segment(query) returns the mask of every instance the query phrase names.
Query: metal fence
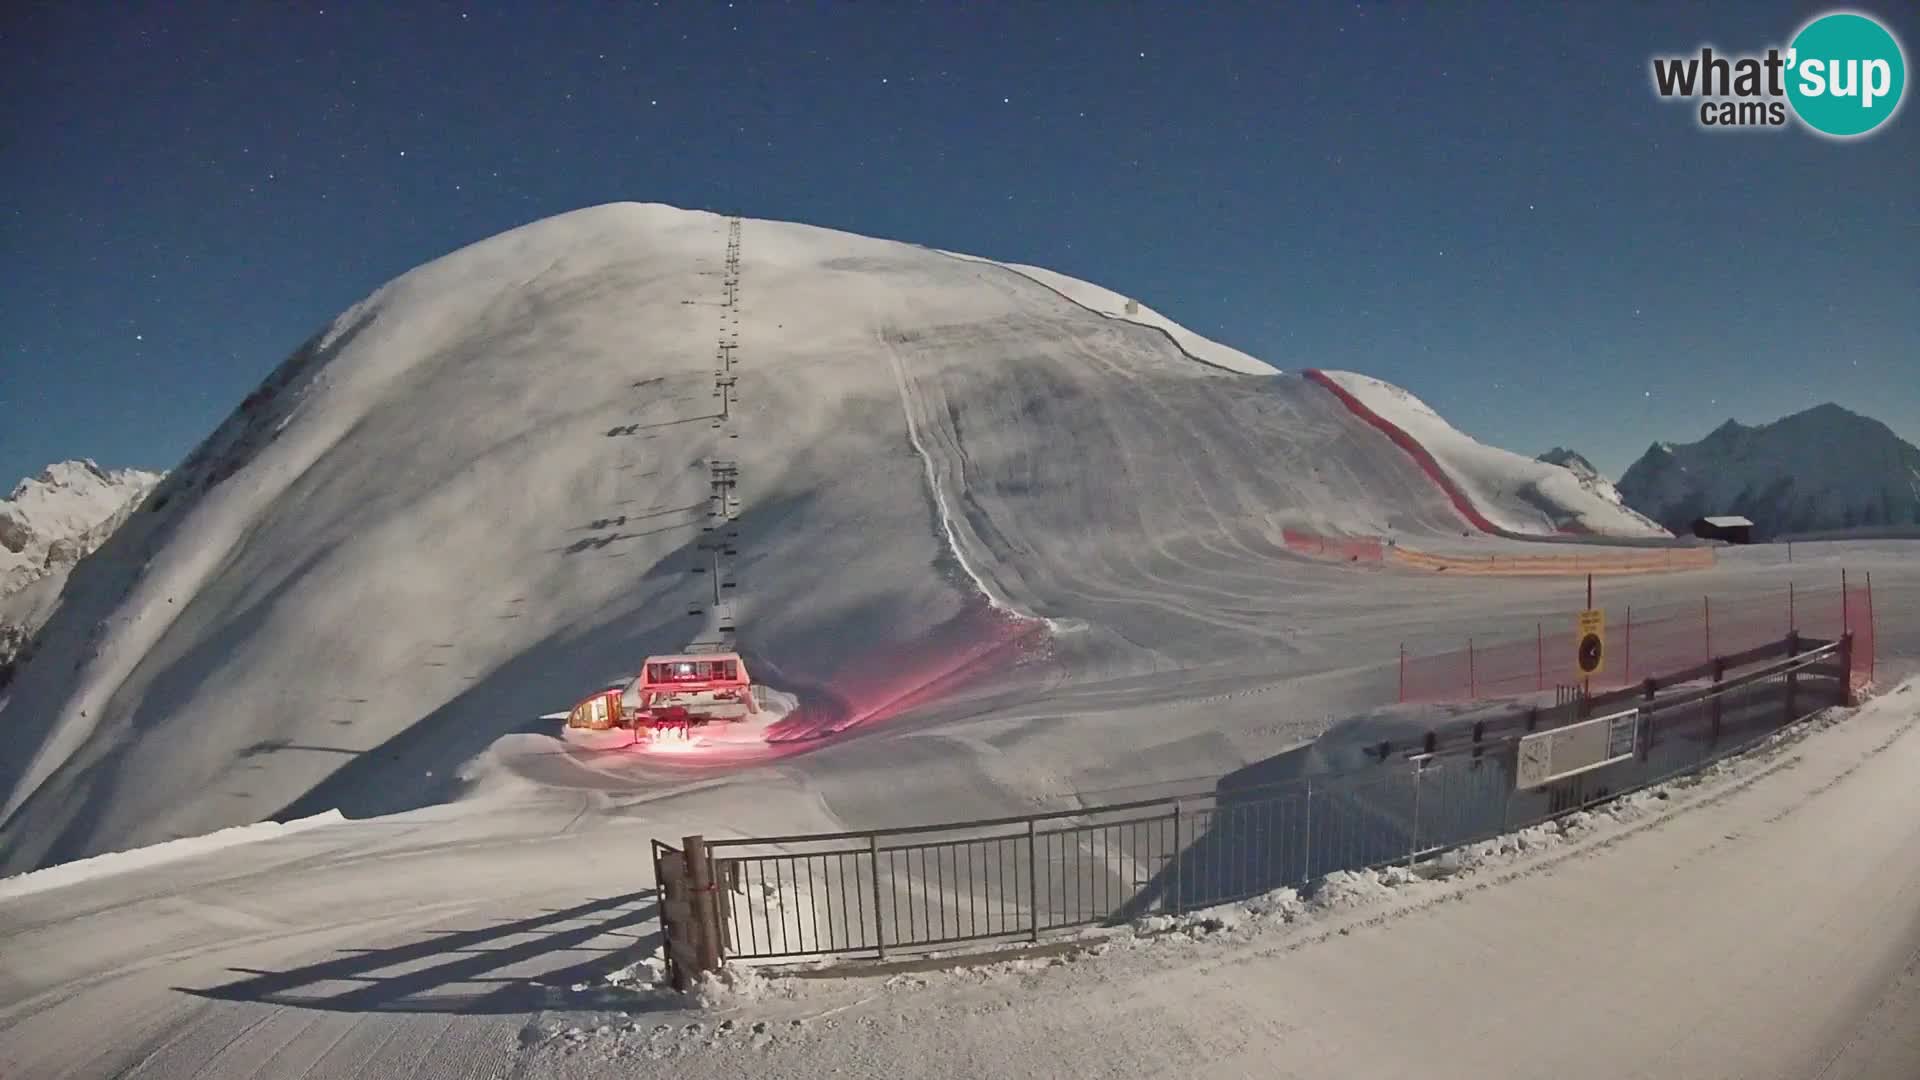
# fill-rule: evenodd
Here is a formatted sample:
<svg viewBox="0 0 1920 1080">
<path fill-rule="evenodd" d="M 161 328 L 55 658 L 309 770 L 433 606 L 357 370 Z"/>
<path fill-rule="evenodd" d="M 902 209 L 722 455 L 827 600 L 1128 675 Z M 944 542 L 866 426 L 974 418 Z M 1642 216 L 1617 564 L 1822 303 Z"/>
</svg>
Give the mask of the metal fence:
<svg viewBox="0 0 1920 1080">
<path fill-rule="evenodd" d="M 897 951 L 1000 938 L 1036 939 L 1049 930 L 1118 922 L 1245 899 L 1341 871 L 1408 862 L 1549 819 L 1707 765 L 1849 696 L 1852 639 L 1811 643 L 1793 637 L 1618 694 L 1531 709 L 1370 749 L 1379 764 L 1340 774 L 1309 774 L 1260 785 L 1229 775 L 1207 792 L 1019 817 L 857 832 L 707 842 L 720 954 L 737 959 L 770 959 Z M 1527 737 L 1575 724 L 1609 706 L 1632 722 L 1629 754 L 1533 789 L 1517 785 L 1517 749 Z M 656 844 L 656 863 L 678 848 Z"/>
<path fill-rule="evenodd" d="M 1635 688 L 1633 700 L 1613 702 L 1631 722 L 1630 754 L 1533 789 L 1516 785 L 1517 749 L 1528 737 L 1573 725 L 1608 701 L 1577 699 L 1371 749 L 1374 763 L 1352 771 L 1257 783 L 1257 770 L 1222 778 L 1212 790 L 1143 801 L 1008 818 L 852 833 L 706 841 L 720 953 L 728 958 L 795 958 L 924 949 L 966 941 L 1037 938 L 1049 931 L 1178 913 L 1306 884 L 1331 872 L 1405 863 L 1547 820 L 1699 768 L 1754 745 L 1785 725 L 1848 698 L 1851 639 L 1809 643 L 1796 637 L 1715 662 L 1710 673 Z M 679 849 L 655 843 L 656 864 Z"/>
</svg>

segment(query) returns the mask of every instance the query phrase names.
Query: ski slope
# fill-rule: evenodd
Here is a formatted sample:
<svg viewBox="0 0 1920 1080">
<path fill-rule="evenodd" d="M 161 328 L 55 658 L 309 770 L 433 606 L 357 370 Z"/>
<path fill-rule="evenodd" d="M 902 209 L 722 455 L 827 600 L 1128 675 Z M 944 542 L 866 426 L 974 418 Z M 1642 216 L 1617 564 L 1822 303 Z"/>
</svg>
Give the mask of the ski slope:
<svg viewBox="0 0 1920 1080">
<path fill-rule="evenodd" d="M 1394 446 L 1316 387 L 1204 340 L 1091 284 L 785 222 L 744 222 L 737 303 L 726 302 L 727 219 L 655 205 L 615 204 L 559 216 L 480 242 L 400 277 L 345 313 L 287 360 L 74 578 L 62 608 L 0 714 L 11 738 L 0 749 L 0 868 L 12 871 L 275 817 L 384 814 L 461 796 L 463 768 L 504 736 L 552 731 L 540 720 L 655 654 L 715 633 L 715 611 L 690 614 L 712 586 L 702 573 L 711 462 L 736 461 L 741 479 L 731 613 L 757 670 L 804 702 L 786 742 L 873 725 L 968 689 L 1127 701 L 1126 685 L 1173 669 L 1226 666 L 1250 683 L 1328 647 L 1296 615 L 1316 591 L 1346 591 L 1352 580 L 1284 553 L 1282 529 L 1411 537 L 1455 535 L 1456 511 Z M 737 404 L 717 423 L 715 359 L 728 346 L 737 360 Z M 1115 751 L 1160 743 L 1166 733 L 1144 716 L 1136 738 L 1116 732 Z M 1030 768 L 1055 777 L 1080 767 L 1070 752 Z M 1244 752 L 1220 745 L 1191 762 L 1206 769 Z M 650 765 L 622 782 L 641 791 L 659 782 Z"/>
<path fill-rule="evenodd" d="M 1478 528 L 1536 537 L 1564 533 L 1620 537 L 1665 537 L 1671 534 L 1654 522 L 1627 507 L 1614 492 L 1601 493 L 1567 469 L 1477 442 L 1456 429 L 1432 408 L 1406 390 L 1365 375 L 1342 371 L 1318 373 L 1356 399 L 1360 405 L 1407 434 L 1435 460 L 1469 505 L 1464 512 Z"/>
</svg>

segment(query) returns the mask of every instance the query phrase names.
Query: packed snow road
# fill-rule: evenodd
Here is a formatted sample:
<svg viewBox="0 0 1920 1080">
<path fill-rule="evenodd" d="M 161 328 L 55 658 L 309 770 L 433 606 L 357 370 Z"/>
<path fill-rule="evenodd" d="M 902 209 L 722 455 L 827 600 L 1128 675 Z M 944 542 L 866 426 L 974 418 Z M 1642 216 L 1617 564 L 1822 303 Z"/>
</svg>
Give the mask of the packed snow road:
<svg viewBox="0 0 1920 1080">
<path fill-rule="evenodd" d="M 747 980 L 704 1010 L 684 1010 L 662 995 L 607 997 L 575 990 L 647 940 L 653 919 L 636 855 L 642 828 L 520 816 L 511 829 L 440 810 L 323 829 L 9 901 L 0 924 L 0 1073 L 9 1076 L 598 1077 L 671 1071 L 689 1077 L 1102 1075 L 1910 1077 L 1920 1062 L 1920 693 L 1912 681 L 1837 724 L 1813 727 L 1712 777 L 1518 857 L 1444 880 L 1352 894 L 1323 908 L 1282 901 L 1291 919 L 1230 908 L 1175 933 L 1114 938 L 1099 954 L 983 969 L 827 980 Z"/>
</svg>

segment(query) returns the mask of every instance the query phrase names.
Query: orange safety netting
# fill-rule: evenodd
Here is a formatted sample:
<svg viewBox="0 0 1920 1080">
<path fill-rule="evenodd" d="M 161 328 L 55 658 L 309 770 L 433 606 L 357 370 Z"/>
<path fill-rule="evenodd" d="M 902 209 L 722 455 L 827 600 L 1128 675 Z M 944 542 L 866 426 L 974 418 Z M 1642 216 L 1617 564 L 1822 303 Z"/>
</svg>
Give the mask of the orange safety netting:
<svg viewBox="0 0 1920 1080">
<path fill-rule="evenodd" d="M 1301 554 L 1350 562 L 1382 562 L 1384 555 L 1382 540 L 1372 537 L 1333 537 L 1287 528 L 1283 530 L 1283 539 L 1288 550 Z"/>
</svg>

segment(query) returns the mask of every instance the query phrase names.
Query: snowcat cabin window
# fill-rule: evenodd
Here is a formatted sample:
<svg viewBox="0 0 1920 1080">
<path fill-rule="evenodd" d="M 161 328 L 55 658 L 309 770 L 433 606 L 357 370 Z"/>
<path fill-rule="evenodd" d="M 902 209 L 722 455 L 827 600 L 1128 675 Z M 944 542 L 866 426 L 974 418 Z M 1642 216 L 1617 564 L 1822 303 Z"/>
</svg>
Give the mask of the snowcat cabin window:
<svg viewBox="0 0 1920 1080">
<path fill-rule="evenodd" d="M 648 680 L 650 684 L 683 684 L 703 681 L 709 678 L 710 665 L 706 662 L 694 661 L 674 661 L 648 665 Z"/>
<path fill-rule="evenodd" d="M 717 670 L 714 677 L 721 680 L 731 681 L 737 679 L 736 662 L 731 660 L 717 662 L 716 666 Z"/>
</svg>

